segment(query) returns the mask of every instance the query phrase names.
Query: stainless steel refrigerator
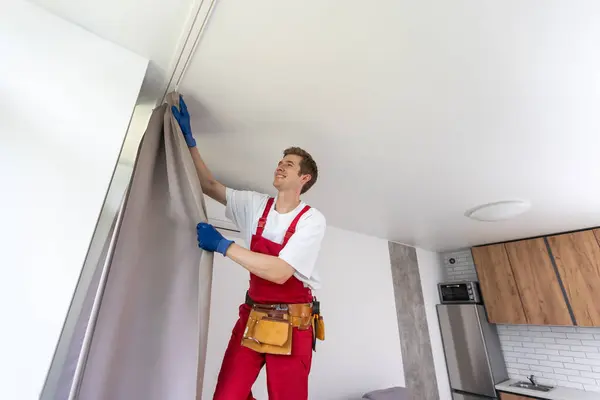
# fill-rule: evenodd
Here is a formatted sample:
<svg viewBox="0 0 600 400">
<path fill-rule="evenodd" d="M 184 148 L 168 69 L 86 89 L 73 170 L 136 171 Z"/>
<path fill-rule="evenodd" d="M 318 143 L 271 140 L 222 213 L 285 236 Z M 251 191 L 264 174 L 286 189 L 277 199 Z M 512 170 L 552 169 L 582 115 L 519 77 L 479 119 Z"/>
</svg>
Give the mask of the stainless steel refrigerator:
<svg viewBox="0 0 600 400">
<path fill-rule="evenodd" d="M 508 377 L 499 339 L 495 325 L 488 323 L 484 306 L 477 304 L 439 304 L 437 308 L 453 400 L 481 400 L 497 398 L 495 385 L 508 379 Z"/>
</svg>

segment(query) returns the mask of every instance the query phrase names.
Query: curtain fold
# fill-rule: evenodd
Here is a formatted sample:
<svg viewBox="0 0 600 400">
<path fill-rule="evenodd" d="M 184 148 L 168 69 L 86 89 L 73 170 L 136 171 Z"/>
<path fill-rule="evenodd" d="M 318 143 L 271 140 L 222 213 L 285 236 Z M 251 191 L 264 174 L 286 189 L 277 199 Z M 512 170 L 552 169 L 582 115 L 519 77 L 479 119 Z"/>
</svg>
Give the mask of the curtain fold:
<svg viewBox="0 0 600 400">
<path fill-rule="evenodd" d="M 140 147 L 123 216 L 109 273 L 78 396 L 81 400 L 184 400 L 200 398 L 206 353 L 212 277 L 212 254 L 200 250 L 197 245 L 195 229 L 197 223 L 208 220 L 201 189 L 190 154 L 179 127 L 171 112 L 171 105 L 178 105 L 179 95 L 171 92 L 167 97 L 167 103 L 154 110 Z"/>
</svg>

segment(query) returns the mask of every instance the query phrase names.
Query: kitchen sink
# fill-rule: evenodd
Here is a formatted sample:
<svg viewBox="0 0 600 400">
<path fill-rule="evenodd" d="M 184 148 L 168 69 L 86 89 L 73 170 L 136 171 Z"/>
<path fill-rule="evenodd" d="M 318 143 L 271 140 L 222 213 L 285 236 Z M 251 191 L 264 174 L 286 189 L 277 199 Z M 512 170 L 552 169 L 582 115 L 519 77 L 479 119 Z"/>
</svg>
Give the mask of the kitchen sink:
<svg viewBox="0 0 600 400">
<path fill-rule="evenodd" d="M 520 381 L 509 385 L 512 387 L 516 387 L 531 390 L 543 392 L 548 392 L 554 389 L 554 388 L 555 387 L 536 384 L 535 385 L 530 382 Z"/>
</svg>

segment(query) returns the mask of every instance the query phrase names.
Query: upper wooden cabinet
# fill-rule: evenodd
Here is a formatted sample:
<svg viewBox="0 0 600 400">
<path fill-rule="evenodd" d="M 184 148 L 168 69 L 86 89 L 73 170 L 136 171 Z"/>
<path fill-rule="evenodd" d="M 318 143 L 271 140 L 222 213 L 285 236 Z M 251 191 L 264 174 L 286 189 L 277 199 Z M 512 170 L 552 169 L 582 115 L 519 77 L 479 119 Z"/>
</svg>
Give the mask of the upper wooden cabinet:
<svg viewBox="0 0 600 400">
<path fill-rule="evenodd" d="M 504 244 L 492 245 L 472 248 L 472 253 L 475 263 L 480 283 L 481 290 L 484 297 L 489 321 L 493 323 L 504 324 L 523 324 L 527 323 L 522 302 L 516 284 L 515 279 Z"/>
<path fill-rule="evenodd" d="M 600 326 L 600 301 L 597 301 L 600 290 L 600 230 L 596 229 L 548 237 L 548 239 L 560 277 L 563 283 L 569 302 L 578 326 Z"/>
<path fill-rule="evenodd" d="M 506 243 L 505 245 L 528 323 L 536 325 L 574 325 L 554 267 L 544 239 L 539 238 Z"/>
<path fill-rule="evenodd" d="M 600 229 L 593 229 L 576 232 L 471 248 L 480 282 L 481 289 L 490 322 L 497 323 L 514 324 L 600 326 L 600 301 L 594 301 L 600 291 Z"/>
</svg>

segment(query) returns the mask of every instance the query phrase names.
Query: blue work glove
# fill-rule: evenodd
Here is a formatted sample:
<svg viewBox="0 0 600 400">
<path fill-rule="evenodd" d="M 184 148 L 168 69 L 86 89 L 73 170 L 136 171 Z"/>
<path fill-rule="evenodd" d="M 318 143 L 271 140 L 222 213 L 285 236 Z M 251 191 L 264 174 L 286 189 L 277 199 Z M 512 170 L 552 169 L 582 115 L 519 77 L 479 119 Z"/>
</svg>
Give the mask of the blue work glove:
<svg viewBox="0 0 600 400">
<path fill-rule="evenodd" d="M 199 223 L 197 226 L 197 238 L 199 247 L 207 251 L 222 253 L 225 257 L 226 252 L 230 245 L 234 243 L 233 241 L 225 239 L 212 225 L 205 223 Z"/>
<path fill-rule="evenodd" d="M 180 111 L 174 106 L 172 106 L 172 112 L 175 118 L 178 122 L 181 129 L 183 133 L 184 138 L 188 147 L 196 147 L 196 142 L 192 134 L 190 118 L 186 103 L 184 101 L 182 96 L 180 95 L 179 103 L 181 111 Z"/>
</svg>

